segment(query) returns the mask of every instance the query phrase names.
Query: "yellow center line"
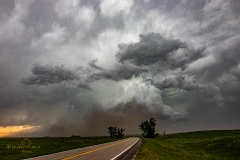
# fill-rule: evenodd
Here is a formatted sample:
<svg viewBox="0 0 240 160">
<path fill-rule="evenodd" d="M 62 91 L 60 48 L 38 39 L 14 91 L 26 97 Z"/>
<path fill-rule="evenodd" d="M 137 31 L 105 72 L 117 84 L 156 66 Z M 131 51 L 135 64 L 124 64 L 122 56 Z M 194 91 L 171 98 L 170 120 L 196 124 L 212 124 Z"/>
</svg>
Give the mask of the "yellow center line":
<svg viewBox="0 0 240 160">
<path fill-rule="evenodd" d="M 87 154 L 100 150 L 113 146 L 118 145 L 116 144 L 120 144 L 126 141 L 127 141 L 129 140 L 125 140 L 123 141 L 109 145 L 99 148 L 85 152 L 71 156 L 61 159 L 62 160 L 67 160 L 81 156 Z"/>
</svg>

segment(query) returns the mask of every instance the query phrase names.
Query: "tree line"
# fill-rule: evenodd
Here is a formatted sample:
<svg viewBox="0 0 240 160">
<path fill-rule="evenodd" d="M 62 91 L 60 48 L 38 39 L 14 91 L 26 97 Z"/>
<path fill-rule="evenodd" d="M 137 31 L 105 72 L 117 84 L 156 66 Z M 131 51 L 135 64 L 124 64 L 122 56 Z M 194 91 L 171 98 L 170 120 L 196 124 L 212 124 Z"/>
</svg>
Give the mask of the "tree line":
<svg viewBox="0 0 240 160">
<path fill-rule="evenodd" d="M 146 120 L 142 122 L 139 126 L 140 131 L 141 130 L 143 137 L 150 138 L 155 138 L 158 134 L 158 132 L 157 134 L 155 130 L 156 124 L 156 120 L 155 118 L 151 118 L 148 120 Z M 110 127 L 109 126 L 108 131 L 110 138 L 123 138 L 124 134 L 122 133 L 126 130 L 122 128 L 112 127 Z"/>
</svg>

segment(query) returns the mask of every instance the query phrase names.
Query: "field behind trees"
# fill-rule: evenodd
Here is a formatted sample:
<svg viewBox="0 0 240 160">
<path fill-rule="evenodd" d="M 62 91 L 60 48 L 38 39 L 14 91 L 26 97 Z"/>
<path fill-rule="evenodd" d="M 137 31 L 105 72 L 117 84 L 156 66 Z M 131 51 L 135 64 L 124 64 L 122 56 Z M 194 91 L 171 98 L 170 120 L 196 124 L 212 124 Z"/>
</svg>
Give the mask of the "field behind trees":
<svg viewBox="0 0 240 160">
<path fill-rule="evenodd" d="M 214 131 L 203 131 L 183 133 L 164 135 L 166 136 L 159 136 L 156 138 L 142 138 L 142 145 L 139 149 L 137 155 L 136 160 L 157 160 L 159 159 L 168 160 L 197 159 L 205 159 L 232 160 L 237 159 L 235 160 L 240 160 L 240 130 L 218 130 Z"/>
</svg>

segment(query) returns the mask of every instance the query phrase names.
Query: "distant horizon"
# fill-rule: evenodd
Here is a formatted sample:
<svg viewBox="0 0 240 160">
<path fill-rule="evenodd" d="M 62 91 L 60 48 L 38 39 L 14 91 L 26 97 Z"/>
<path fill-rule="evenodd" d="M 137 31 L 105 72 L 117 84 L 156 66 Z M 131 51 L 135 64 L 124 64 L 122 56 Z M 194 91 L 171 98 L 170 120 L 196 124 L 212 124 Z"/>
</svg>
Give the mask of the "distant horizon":
<svg viewBox="0 0 240 160">
<path fill-rule="evenodd" d="M 83 138 L 90 137 L 109 137 L 109 134 L 104 135 L 100 136 L 95 135 L 97 136 L 92 135 L 94 136 L 84 136 L 78 135 L 72 134 L 72 135 L 68 136 L 46 136 L 48 135 L 44 136 L 24 136 L 20 137 L 22 136 L 17 137 L 19 136 L 14 136 L 0 137 L 1 138 L 67 138 L 67 137 L 71 138 L 72 136 L 73 135 L 75 135 L 74 136 Z M 180 132 L 173 132 L 169 133 L 165 131 L 165 135 L 170 134 L 186 133 L 195 132 L 211 131 L 229 131 L 240 130 L 240 129 L 217 129 L 215 130 L 202 130 L 188 131 L 184 132 L 186 131 Z M 124 136 L 132 136 L 141 135 L 141 133 L 135 133 L 130 134 L 124 134 Z M 163 135 L 163 133 L 155 132 L 158 133 L 159 135 Z"/>
</svg>

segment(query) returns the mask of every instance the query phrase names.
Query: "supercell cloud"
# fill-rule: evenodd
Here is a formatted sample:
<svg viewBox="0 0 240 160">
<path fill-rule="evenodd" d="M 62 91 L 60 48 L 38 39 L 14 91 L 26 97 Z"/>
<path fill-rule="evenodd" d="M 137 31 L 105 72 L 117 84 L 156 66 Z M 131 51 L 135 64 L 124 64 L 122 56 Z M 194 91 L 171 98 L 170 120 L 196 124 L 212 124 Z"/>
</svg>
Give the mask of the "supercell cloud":
<svg viewBox="0 0 240 160">
<path fill-rule="evenodd" d="M 8 136 L 68 136 L 75 134 L 84 136 L 88 135 L 107 135 L 107 127 L 112 126 L 126 128 L 126 134 L 139 133 L 138 125 L 147 118 L 153 117 L 157 118 L 157 131 L 161 133 L 214 129 L 239 129 L 240 117 L 239 96 L 240 92 L 240 2 L 236 0 L 204 0 L 200 1 L 184 0 L 158 0 L 154 1 L 126 0 L 119 1 L 97 0 L 71 0 L 67 1 L 61 0 L 26 1 L 2 0 L 0 8 L 0 119 L 0 127 L 15 126 L 32 126 L 36 128 L 9 134 Z"/>
</svg>

